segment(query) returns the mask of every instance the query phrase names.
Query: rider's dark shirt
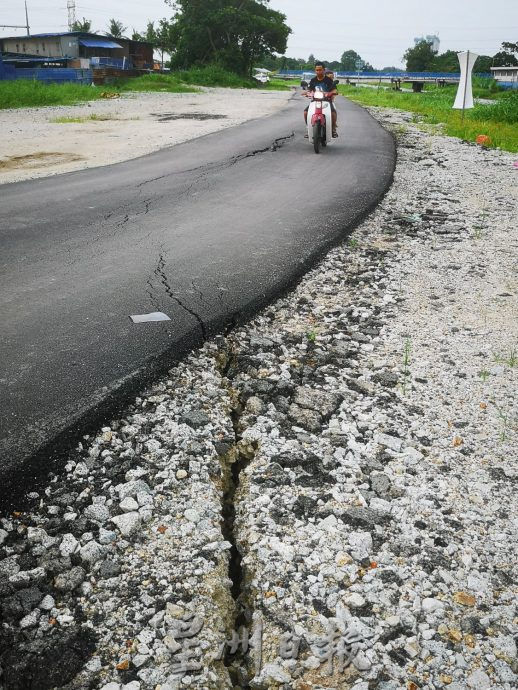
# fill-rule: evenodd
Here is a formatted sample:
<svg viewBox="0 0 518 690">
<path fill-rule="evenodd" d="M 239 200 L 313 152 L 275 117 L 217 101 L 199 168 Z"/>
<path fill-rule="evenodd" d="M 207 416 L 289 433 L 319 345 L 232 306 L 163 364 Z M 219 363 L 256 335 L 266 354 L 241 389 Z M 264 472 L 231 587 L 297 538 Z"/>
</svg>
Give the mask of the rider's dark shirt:
<svg viewBox="0 0 518 690">
<path fill-rule="evenodd" d="M 329 92 L 334 91 L 336 87 L 333 80 L 328 77 L 324 77 L 324 79 L 320 81 L 315 77 L 311 79 L 307 90 L 311 91 L 320 90 L 325 92 Z"/>
</svg>

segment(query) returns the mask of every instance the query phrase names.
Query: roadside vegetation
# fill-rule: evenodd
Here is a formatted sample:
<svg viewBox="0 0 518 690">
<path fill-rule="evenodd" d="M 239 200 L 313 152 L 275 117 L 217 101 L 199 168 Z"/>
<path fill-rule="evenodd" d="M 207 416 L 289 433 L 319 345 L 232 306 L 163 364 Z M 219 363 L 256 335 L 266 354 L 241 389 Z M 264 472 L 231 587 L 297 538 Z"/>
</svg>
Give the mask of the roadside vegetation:
<svg viewBox="0 0 518 690">
<path fill-rule="evenodd" d="M 106 91 L 125 92 L 159 92 L 182 93 L 196 92 L 197 89 L 185 83 L 178 76 L 167 73 L 153 73 L 131 78 L 118 79 L 111 83 L 96 87 L 100 90 Z"/>
<path fill-rule="evenodd" d="M 256 89 L 291 90 L 291 85 L 280 79 L 273 79 L 267 84 L 262 84 L 253 79 L 240 76 L 217 65 L 208 65 L 201 67 L 194 67 L 188 70 L 181 70 L 168 73 L 150 74 L 141 77 L 119 80 L 109 86 L 121 91 L 155 91 L 188 92 L 196 91 L 197 86 Z"/>
<path fill-rule="evenodd" d="M 426 86 L 422 93 L 400 92 L 384 88 L 370 88 L 339 85 L 339 93 L 354 101 L 363 105 L 386 107 L 404 110 L 415 114 L 417 120 L 423 124 L 440 126 L 443 133 L 471 142 L 482 136 L 488 137 L 484 145 L 518 153 L 518 92 L 489 92 L 485 84 L 475 84 L 474 93 L 475 97 L 491 98 L 494 102 L 490 104 L 478 104 L 472 109 L 465 111 L 464 118 L 461 111 L 452 109 L 456 92 L 456 87 L 439 88 L 434 86 Z"/>
<path fill-rule="evenodd" d="M 12 81 L 0 81 L 0 109 L 30 107 L 40 107 L 52 105 L 71 105 L 81 102 L 95 100 L 101 97 L 101 90 L 89 86 L 70 83 L 56 84 L 47 84 L 37 81 L 20 79 Z"/>
<path fill-rule="evenodd" d="M 280 79 L 273 79 L 267 84 L 262 84 L 253 79 L 245 78 L 216 66 L 206 66 L 182 71 L 167 73 L 153 73 L 134 78 L 118 79 L 112 83 L 96 87 L 79 85 L 70 83 L 60 84 L 45 84 L 34 80 L 0 81 L 0 109 L 49 106 L 54 105 L 70 105 L 102 98 L 113 93 L 134 92 L 158 92 L 181 93 L 197 92 L 199 86 L 276 90 L 290 90 L 293 85 Z"/>
</svg>

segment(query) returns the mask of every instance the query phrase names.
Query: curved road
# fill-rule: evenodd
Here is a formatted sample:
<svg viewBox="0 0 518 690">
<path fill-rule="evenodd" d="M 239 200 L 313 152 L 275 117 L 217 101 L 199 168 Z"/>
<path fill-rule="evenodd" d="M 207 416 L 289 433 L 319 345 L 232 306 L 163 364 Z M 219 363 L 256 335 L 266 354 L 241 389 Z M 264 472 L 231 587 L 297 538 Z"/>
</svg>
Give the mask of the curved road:
<svg viewBox="0 0 518 690">
<path fill-rule="evenodd" d="M 48 471 L 53 456 L 134 393 L 144 383 L 205 338 L 245 318 L 292 284 L 329 247 L 341 239 L 379 200 L 390 184 L 396 159 L 393 139 L 364 110 L 342 99 L 339 104 L 340 138 L 317 156 L 303 136 L 302 101 L 296 98 L 280 113 L 121 164 L 3 186 L 0 191 L 0 310 L 2 338 L 0 344 L 0 483 L 4 498 L 35 484 L 42 471 Z M 172 321 L 133 325 L 128 315 L 163 310 Z"/>
</svg>

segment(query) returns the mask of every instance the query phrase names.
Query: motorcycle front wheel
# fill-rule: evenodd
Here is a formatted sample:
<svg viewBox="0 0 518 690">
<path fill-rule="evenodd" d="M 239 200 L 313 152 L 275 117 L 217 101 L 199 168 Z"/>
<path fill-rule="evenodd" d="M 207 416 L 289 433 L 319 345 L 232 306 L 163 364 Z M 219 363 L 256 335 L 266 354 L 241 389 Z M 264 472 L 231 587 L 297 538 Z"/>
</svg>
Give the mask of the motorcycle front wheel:
<svg viewBox="0 0 518 690">
<path fill-rule="evenodd" d="M 317 155 L 320 151 L 321 139 L 321 123 L 314 124 L 312 129 L 314 150 Z"/>
</svg>

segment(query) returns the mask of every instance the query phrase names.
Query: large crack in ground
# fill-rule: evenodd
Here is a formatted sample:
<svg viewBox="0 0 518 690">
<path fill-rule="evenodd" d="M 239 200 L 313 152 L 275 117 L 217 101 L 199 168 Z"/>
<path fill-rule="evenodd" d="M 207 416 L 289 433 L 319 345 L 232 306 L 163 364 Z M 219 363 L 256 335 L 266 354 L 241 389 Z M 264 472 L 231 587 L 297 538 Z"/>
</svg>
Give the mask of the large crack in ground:
<svg viewBox="0 0 518 690">
<path fill-rule="evenodd" d="M 236 503 L 239 490 L 241 477 L 258 452 L 258 443 L 244 441 L 242 437 L 241 419 L 243 412 L 243 404 L 237 391 L 232 388 L 232 380 L 228 378 L 231 368 L 235 366 L 235 348 L 232 339 L 218 338 L 220 347 L 214 360 L 222 379 L 222 385 L 227 389 L 231 405 L 229 412 L 234 434 L 234 443 L 227 453 L 220 458 L 224 490 L 222 505 L 222 536 L 232 545 L 229 554 L 229 577 L 231 584 L 230 592 L 235 605 L 234 623 L 232 629 L 237 634 L 246 629 L 253 619 L 253 612 L 246 598 L 245 575 L 242 564 L 242 556 L 236 529 Z M 234 688 L 246 690 L 250 687 L 249 682 L 252 678 L 247 669 L 246 650 L 231 654 L 227 649 L 223 659 L 227 668 Z"/>
<path fill-rule="evenodd" d="M 499 165 L 509 160 L 502 154 L 482 152 L 448 140 L 449 158 L 441 155 L 431 183 L 421 157 L 400 170 L 403 181 L 349 244 L 334 249 L 293 292 L 235 331 L 212 341 L 180 363 L 93 438 L 86 438 L 70 457 L 64 476 L 51 477 L 46 490 L 29 496 L 30 510 L 13 512 L 0 521 L 1 690 L 156 690 L 204 689 L 217 690 L 305 690 L 327 688 L 373 690 L 479 687 L 512 690 L 517 682 L 512 565 L 516 562 L 509 514 L 513 505 L 515 408 L 509 408 L 504 428 L 496 412 L 516 399 L 515 363 L 511 355 L 480 377 L 481 355 L 490 358 L 492 346 L 503 353 L 509 337 L 508 296 L 515 291 L 510 220 L 502 219 L 500 204 L 488 199 L 483 231 L 491 234 L 491 244 L 474 239 L 470 225 L 481 220 L 466 200 L 478 187 L 481 157 L 489 156 Z M 321 640 L 330 623 L 343 632 L 354 624 L 364 636 L 363 656 L 343 671 L 323 665 Z M 472 313 L 473 286 L 490 290 L 479 268 L 487 265 L 503 322 L 491 328 Z M 471 182 L 441 178 L 444 165 L 455 171 L 461 158 Z M 245 650 L 245 630 L 264 634 Z M 423 135 L 413 131 L 407 147 L 414 152 Z M 394 213 L 392 204 L 404 194 L 405 213 Z M 494 313 L 494 301 L 488 300 L 486 322 Z M 154 277 L 161 281 L 166 267 L 160 263 Z M 409 332 L 413 339 L 410 360 L 406 357 Z M 420 190 L 427 183 L 426 212 Z M 440 301 L 459 310 L 446 312 Z"/>
</svg>

